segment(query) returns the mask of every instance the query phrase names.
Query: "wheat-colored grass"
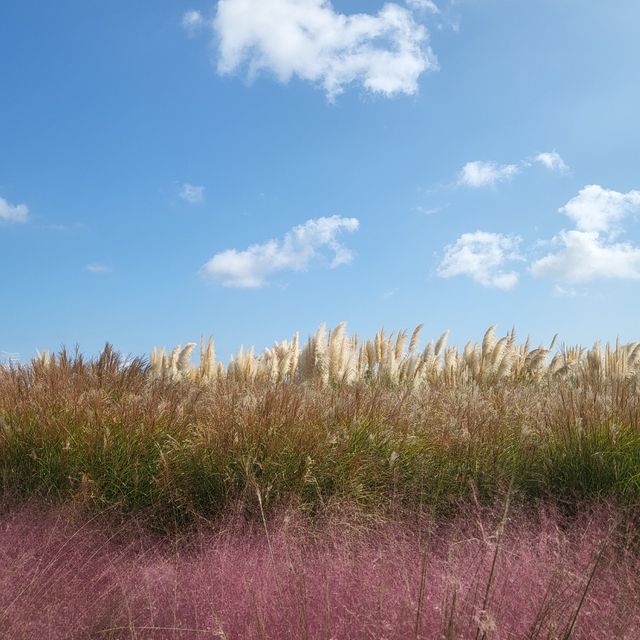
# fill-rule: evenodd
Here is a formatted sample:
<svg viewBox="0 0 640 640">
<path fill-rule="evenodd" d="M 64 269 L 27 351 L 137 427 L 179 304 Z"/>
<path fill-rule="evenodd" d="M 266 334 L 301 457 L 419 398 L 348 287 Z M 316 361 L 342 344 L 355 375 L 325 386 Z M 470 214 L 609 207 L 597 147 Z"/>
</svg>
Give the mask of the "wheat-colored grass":
<svg viewBox="0 0 640 640">
<path fill-rule="evenodd" d="M 412 389 L 420 389 L 426 385 L 441 384 L 456 386 L 471 384 L 493 384 L 507 380 L 582 380 L 627 379 L 640 377 L 640 343 L 594 344 L 592 348 L 562 345 L 555 350 L 557 334 L 548 346 L 542 345 L 532 348 L 529 339 L 518 344 L 514 330 L 497 339 L 494 325 L 488 329 L 480 343 L 468 342 L 462 351 L 455 347 L 446 345 L 449 333 L 445 332 L 434 342 L 430 341 L 422 352 L 417 351 L 422 324 L 413 331 L 406 349 L 407 329 L 388 335 L 382 329 L 370 340 L 360 342 L 357 335 L 352 337 L 347 334 L 345 321 L 331 330 L 322 325 L 301 349 L 297 332 L 290 341 L 276 342 L 261 353 L 241 348 L 226 366 L 216 361 L 212 339 L 201 339 L 199 365 L 191 366 L 190 359 L 195 343 L 189 342 L 185 347 L 177 346 L 167 355 L 167 350 L 154 348 L 151 353 L 150 372 L 155 377 L 187 378 L 208 383 L 225 380 L 259 383 L 263 382 L 304 384 L 313 382 L 324 386 L 355 383 L 364 381 L 406 386 Z M 46 354 L 42 358 L 42 363 L 50 363 L 53 356 Z"/>
</svg>

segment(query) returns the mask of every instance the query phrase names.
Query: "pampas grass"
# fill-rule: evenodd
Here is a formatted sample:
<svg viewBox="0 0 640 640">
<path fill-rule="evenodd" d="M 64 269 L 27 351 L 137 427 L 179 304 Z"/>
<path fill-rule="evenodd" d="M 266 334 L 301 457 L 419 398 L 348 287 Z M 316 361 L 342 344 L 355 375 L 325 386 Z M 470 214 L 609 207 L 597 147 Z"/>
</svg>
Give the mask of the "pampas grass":
<svg viewBox="0 0 640 640">
<path fill-rule="evenodd" d="M 514 330 L 497 339 L 495 326 L 489 327 L 480 343 L 468 342 L 462 351 L 446 345 L 449 334 L 446 330 L 435 343 L 429 342 L 421 355 L 417 353 L 418 341 L 423 325 L 418 325 L 412 333 L 406 350 L 407 329 L 388 335 L 380 330 L 372 339 L 360 343 L 357 336 L 349 337 L 346 332 L 346 322 L 341 322 L 331 331 L 322 324 L 301 350 L 297 332 L 290 341 L 277 342 L 259 354 L 241 348 L 225 368 L 220 362 L 214 366 L 213 338 L 205 345 L 201 339 L 199 366 L 190 366 L 190 359 L 194 343 L 175 347 L 167 357 L 165 349 L 152 349 L 150 367 L 152 375 L 180 379 L 185 377 L 207 383 L 228 379 L 250 383 L 260 382 L 332 385 L 354 384 L 362 381 L 405 386 L 417 391 L 427 385 L 467 386 L 471 384 L 490 385 L 506 381 L 526 381 L 540 383 L 563 379 L 576 383 L 636 379 L 640 378 L 640 343 L 595 345 L 591 349 L 575 346 L 562 346 L 553 354 L 557 339 L 557 333 L 548 346 L 531 347 L 529 339 L 518 345 Z"/>
</svg>

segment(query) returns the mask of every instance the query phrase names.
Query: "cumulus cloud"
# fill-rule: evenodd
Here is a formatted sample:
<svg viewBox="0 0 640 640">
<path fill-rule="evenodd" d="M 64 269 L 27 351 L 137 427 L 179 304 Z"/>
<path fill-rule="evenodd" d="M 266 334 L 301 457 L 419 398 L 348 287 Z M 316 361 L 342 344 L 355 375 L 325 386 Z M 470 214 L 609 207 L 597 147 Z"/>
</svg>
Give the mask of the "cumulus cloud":
<svg viewBox="0 0 640 640">
<path fill-rule="evenodd" d="M 353 256 L 350 250 L 337 241 L 337 236 L 343 232 L 355 232 L 359 226 L 359 221 L 355 218 L 345 218 L 335 215 L 308 220 L 287 232 L 281 241 L 273 239 L 261 244 L 255 244 L 242 251 L 230 249 L 217 254 L 202 267 L 201 274 L 205 278 L 220 282 L 223 286 L 250 288 L 265 286 L 269 274 L 284 270 L 303 271 L 315 260 L 323 256 L 325 248 L 333 252 L 333 258 L 329 266 L 334 267 L 351 262 Z"/>
<path fill-rule="evenodd" d="M 536 261 L 531 268 L 535 276 L 545 276 L 571 283 L 584 283 L 600 278 L 640 279 L 640 249 L 629 243 L 612 243 L 602 239 L 597 232 L 570 230 L 560 232 L 554 240 L 563 246 L 560 251 L 548 255 Z"/>
<path fill-rule="evenodd" d="M 634 190 L 624 193 L 606 189 L 598 185 L 592 184 L 585 187 L 559 210 L 574 221 L 578 230 L 583 231 L 592 231 L 600 233 L 616 234 L 620 232 L 618 224 L 622 219 L 631 214 L 640 212 L 640 191 Z"/>
<path fill-rule="evenodd" d="M 532 273 L 537 276 L 544 276 L 570 283 L 583 283 L 602 278 L 640 279 L 640 248 L 628 242 L 615 242 L 615 238 L 624 232 L 621 223 L 624 218 L 640 211 L 640 191 L 631 191 L 622 193 L 604 188 L 598 185 L 587 185 L 573 198 L 558 210 L 574 221 L 576 229 L 561 231 L 552 241 L 559 249 L 535 261 L 532 267 Z"/>
<path fill-rule="evenodd" d="M 27 221 L 29 213 L 28 207 L 23 204 L 13 205 L 0 196 L 0 222 L 4 222 L 23 223 Z"/>
<path fill-rule="evenodd" d="M 187 183 L 182 185 L 179 196 L 188 203 L 193 205 L 194 204 L 199 204 L 204 202 L 204 196 L 205 186 L 198 186 Z"/>
<path fill-rule="evenodd" d="M 564 174 L 569 173 L 569 168 L 560 155 L 556 151 L 544 152 L 538 154 L 533 157 L 533 161 L 543 166 L 553 172 Z"/>
<path fill-rule="evenodd" d="M 330 0 L 219 0 L 214 26 L 218 47 L 218 72 L 224 75 L 247 68 L 250 78 L 262 71 L 272 72 L 284 84 L 294 76 L 321 86 L 331 100 L 352 83 L 359 83 L 369 91 L 389 96 L 396 94 L 415 94 L 418 88 L 418 78 L 424 71 L 437 69 L 437 61 L 427 42 L 426 28 L 416 22 L 410 10 L 389 2 L 376 14 L 365 13 L 346 15 L 336 12 Z"/>
<path fill-rule="evenodd" d="M 510 164 L 500 165 L 491 161 L 473 161 L 465 164 L 458 176 L 458 185 L 474 188 L 488 187 L 495 186 L 496 183 L 506 181 L 510 179 L 518 173 L 519 167 L 514 164 Z"/>
<path fill-rule="evenodd" d="M 484 286 L 508 290 L 513 288 L 518 282 L 519 274 L 512 270 L 505 270 L 506 263 L 523 259 L 517 251 L 521 241 L 520 237 L 480 231 L 470 233 L 464 233 L 452 244 L 445 247 L 444 257 L 438 268 L 437 273 L 440 277 L 447 278 L 465 275 Z"/>
<path fill-rule="evenodd" d="M 182 26 L 187 32 L 190 36 L 195 34 L 204 24 L 204 20 L 202 15 L 200 11 L 195 10 L 191 10 L 184 13 L 182 19 Z"/>
</svg>

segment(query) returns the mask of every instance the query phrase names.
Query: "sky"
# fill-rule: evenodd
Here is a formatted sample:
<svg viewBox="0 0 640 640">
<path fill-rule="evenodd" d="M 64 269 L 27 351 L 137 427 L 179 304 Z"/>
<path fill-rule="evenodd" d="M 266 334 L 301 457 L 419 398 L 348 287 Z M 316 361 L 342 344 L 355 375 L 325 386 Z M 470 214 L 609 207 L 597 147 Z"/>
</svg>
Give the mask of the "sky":
<svg viewBox="0 0 640 640">
<path fill-rule="evenodd" d="M 595 340 L 640 340 L 640 13 L 638 0 L 607 3 L 579 0 L 412 0 L 383 3 L 376 0 L 173 0 L 110 2 L 3 0 L 0 13 L 0 359 L 28 360 L 38 351 L 56 351 L 63 345 L 94 355 L 108 341 L 125 354 L 148 354 L 153 346 L 169 346 L 213 335 L 219 355 L 227 359 L 241 344 L 261 349 L 300 330 L 302 337 L 346 319 L 349 329 L 370 338 L 380 327 L 392 332 L 424 322 L 426 338 L 451 329 L 450 344 L 480 339 L 489 324 L 545 344 L 557 332 L 562 343 L 591 345 Z"/>
</svg>

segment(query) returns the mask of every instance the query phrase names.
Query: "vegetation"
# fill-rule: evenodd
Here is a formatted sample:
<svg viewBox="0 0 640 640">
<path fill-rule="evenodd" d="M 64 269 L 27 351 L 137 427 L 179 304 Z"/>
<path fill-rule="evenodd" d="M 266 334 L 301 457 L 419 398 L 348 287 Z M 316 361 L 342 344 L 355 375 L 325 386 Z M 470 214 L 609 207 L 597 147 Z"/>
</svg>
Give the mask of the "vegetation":
<svg viewBox="0 0 640 640">
<path fill-rule="evenodd" d="M 199 366 L 190 367 L 192 343 L 169 354 L 155 350 L 148 365 L 142 358 L 126 361 L 108 346 L 96 359 L 86 361 L 80 353 L 43 354 L 28 365 L 0 366 L 0 473 L 2 494 L 7 504 L 38 496 L 54 501 L 76 501 L 100 510 L 145 514 L 155 526 L 174 527 L 201 517 L 211 518 L 238 503 L 250 515 L 263 517 L 275 507 L 292 504 L 312 514 L 350 504 L 375 515 L 413 512 L 452 513 L 471 500 L 491 504 L 511 486 L 514 502 L 552 501 L 569 513 L 583 503 L 607 499 L 634 511 L 640 498 L 640 344 L 554 349 L 517 344 L 514 333 L 497 340 L 491 328 L 480 345 L 467 344 L 463 352 L 444 346 L 446 335 L 418 353 L 418 327 L 405 346 L 406 332 L 387 338 L 382 332 L 360 346 L 341 326 L 327 334 L 322 328 L 299 350 L 297 336 L 255 356 L 251 350 L 234 357 L 227 367 L 216 363 L 212 340 L 202 346 Z"/>
<path fill-rule="evenodd" d="M 13 640 L 50 639 L 180 639 L 219 638 L 228 640 L 326 638 L 365 640 L 478 640 L 503 639 L 552 640 L 636 639 L 640 621 L 639 555 L 623 540 L 625 531 L 614 527 L 617 515 L 608 508 L 589 509 L 568 524 L 550 508 L 524 514 L 475 508 L 445 524 L 431 521 L 373 523 L 346 516 L 320 521 L 301 518 L 299 512 L 278 513 L 264 525 L 228 514 L 213 527 L 200 525 L 187 540 L 152 537 L 133 520 L 116 527 L 100 518 L 86 522 L 61 507 L 45 510 L 28 507 L 14 511 L 3 519 L 0 540 L 0 635 Z"/>
<path fill-rule="evenodd" d="M 445 345 L 446 335 L 418 352 L 419 329 L 360 343 L 340 325 L 331 333 L 322 328 L 300 348 L 297 335 L 257 355 L 241 350 L 226 366 L 216 361 L 213 341 L 202 342 L 199 364 L 191 366 L 194 344 L 153 352 L 150 361 L 124 359 L 108 345 L 94 360 L 76 353 L 42 354 L 30 363 L 0 366 L 0 560 L 0 628 L 10 638 L 360 638 L 526 639 L 633 638 L 640 623 L 639 547 L 640 497 L 640 347 L 636 344 L 583 348 L 519 345 L 513 332 L 499 340 L 490 328 L 481 344 L 469 344 L 461 351 Z"/>
</svg>

